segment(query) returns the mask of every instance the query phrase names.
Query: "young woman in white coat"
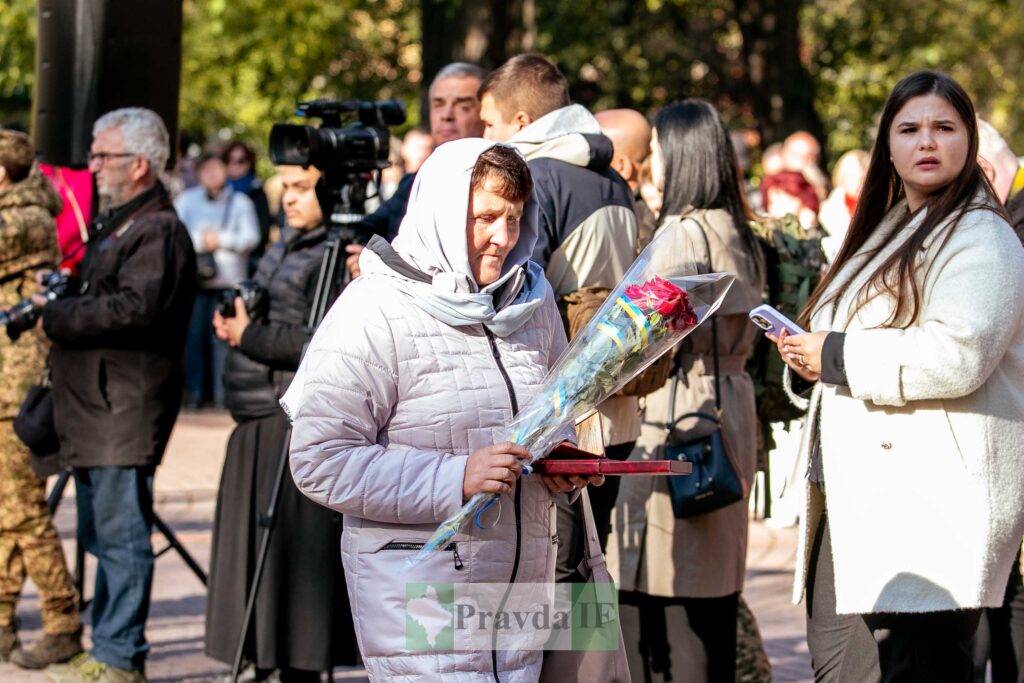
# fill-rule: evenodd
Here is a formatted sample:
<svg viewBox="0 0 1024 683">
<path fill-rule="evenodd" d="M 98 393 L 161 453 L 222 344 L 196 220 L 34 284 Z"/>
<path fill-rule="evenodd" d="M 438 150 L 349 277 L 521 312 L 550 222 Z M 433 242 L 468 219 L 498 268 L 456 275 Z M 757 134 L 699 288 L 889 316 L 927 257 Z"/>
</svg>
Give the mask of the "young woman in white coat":
<svg viewBox="0 0 1024 683">
<path fill-rule="evenodd" d="M 970 681 L 971 641 L 982 607 L 998 607 L 1024 528 L 1024 388 L 1024 253 L 977 162 L 978 136 L 974 108 L 966 92 L 949 76 L 922 70 L 897 83 L 885 105 L 862 194 L 845 241 L 831 269 L 812 296 L 800 323 L 810 334 L 783 335 L 778 344 L 794 391 L 808 398 L 811 416 L 803 441 L 809 458 L 807 509 L 803 519 L 795 597 L 807 596 L 808 644 L 818 681 Z"/>
<path fill-rule="evenodd" d="M 513 416 L 538 387 L 567 344 L 554 296 L 541 268 L 529 260 L 537 237 L 535 217 L 523 212 L 533 184 L 526 163 L 514 148 L 478 139 L 463 139 L 440 146 L 421 167 L 412 190 L 408 209 L 394 244 L 372 239 L 360 256 L 361 275 L 345 289 L 319 328 L 283 403 L 293 419 L 291 470 L 298 488 L 312 499 L 344 514 L 341 550 L 359 646 L 371 680 L 533 682 L 540 676 L 543 651 L 455 651 L 436 641 L 417 647 L 407 634 L 407 584 L 553 583 L 557 542 L 552 494 L 586 485 L 587 479 L 520 477 L 525 449 L 503 441 Z M 478 492 L 500 493 L 499 503 L 476 524 L 467 525 L 447 546 L 407 572 L 405 564 L 439 525 Z"/>
</svg>

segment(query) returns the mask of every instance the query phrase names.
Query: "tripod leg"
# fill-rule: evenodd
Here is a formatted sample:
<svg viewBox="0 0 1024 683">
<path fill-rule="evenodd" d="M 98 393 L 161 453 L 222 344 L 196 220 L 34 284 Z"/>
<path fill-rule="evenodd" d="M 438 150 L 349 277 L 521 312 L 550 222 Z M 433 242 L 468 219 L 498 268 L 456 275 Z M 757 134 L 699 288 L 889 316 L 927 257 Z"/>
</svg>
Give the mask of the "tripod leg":
<svg viewBox="0 0 1024 683">
<path fill-rule="evenodd" d="M 265 515 L 261 519 L 262 524 L 265 528 L 261 540 L 253 577 L 243 616 L 241 630 L 237 644 L 231 674 L 231 681 L 236 681 L 240 671 L 246 638 L 248 633 L 269 548 L 269 544 L 275 520 L 277 502 L 283 485 L 288 460 L 291 429 L 285 430 L 285 435 L 271 496 Z"/>
<path fill-rule="evenodd" d="M 73 583 L 79 595 L 79 609 L 84 610 L 90 602 L 85 599 L 84 585 L 85 581 L 86 552 L 85 546 L 80 537 L 76 536 L 75 567 L 73 577 Z"/>
<path fill-rule="evenodd" d="M 71 469 L 67 468 L 60 473 L 56 482 L 47 499 L 48 508 L 51 516 L 54 514 L 61 500 L 68 481 L 71 475 Z"/>
<path fill-rule="evenodd" d="M 207 584 L 207 575 L 203 569 L 180 542 L 165 522 L 154 512 L 154 524 L 165 537 L 170 545 L 179 555 L 186 564 L 193 572 L 205 587 Z"/>
</svg>

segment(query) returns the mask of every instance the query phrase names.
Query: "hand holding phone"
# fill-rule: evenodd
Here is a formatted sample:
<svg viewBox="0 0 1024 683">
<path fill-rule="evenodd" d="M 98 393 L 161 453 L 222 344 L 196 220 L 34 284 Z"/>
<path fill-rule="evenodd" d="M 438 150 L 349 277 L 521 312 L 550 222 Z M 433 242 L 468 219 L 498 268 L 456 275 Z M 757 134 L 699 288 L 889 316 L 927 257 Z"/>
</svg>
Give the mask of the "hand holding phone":
<svg viewBox="0 0 1024 683">
<path fill-rule="evenodd" d="M 753 323 L 770 335 L 776 338 L 781 337 L 781 333 L 784 328 L 789 335 L 806 334 L 803 329 L 775 308 L 767 304 L 763 304 L 751 310 L 749 316 Z"/>
</svg>

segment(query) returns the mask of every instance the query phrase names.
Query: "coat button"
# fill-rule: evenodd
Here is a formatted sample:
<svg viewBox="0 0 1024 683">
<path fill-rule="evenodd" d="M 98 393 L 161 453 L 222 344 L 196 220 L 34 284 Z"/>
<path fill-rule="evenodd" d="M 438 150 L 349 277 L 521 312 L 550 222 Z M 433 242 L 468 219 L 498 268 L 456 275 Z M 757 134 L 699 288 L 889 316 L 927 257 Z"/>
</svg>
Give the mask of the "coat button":
<svg viewBox="0 0 1024 683">
<path fill-rule="evenodd" d="M 891 450 L 892 446 L 891 442 L 885 441 L 881 443 L 881 448 L 885 450 Z"/>
</svg>

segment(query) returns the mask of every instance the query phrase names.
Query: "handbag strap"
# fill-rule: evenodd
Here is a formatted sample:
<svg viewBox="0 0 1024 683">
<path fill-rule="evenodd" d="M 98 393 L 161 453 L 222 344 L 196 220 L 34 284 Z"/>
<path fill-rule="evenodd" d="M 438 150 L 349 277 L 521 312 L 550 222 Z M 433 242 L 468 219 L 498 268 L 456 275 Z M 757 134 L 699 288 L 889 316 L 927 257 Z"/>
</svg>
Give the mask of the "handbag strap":
<svg viewBox="0 0 1024 683">
<path fill-rule="evenodd" d="M 584 487 L 581 491 L 578 499 L 584 522 L 584 561 L 591 570 L 596 565 L 605 562 L 604 556 L 600 543 L 587 489 Z"/>
<path fill-rule="evenodd" d="M 713 313 L 711 317 L 713 370 L 714 374 L 715 398 L 716 417 L 714 421 L 720 424 L 721 411 L 719 358 L 717 328 L 717 318 Z M 675 419 L 673 417 L 677 387 L 679 376 L 683 371 L 677 362 L 677 367 L 671 383 L 667 413 L 665 424 L 667 434 L 671 432 L 675 425 L 684 418 L 694 416 L 709 419 L 713 419 L 705 413 L 688 413 Z M 706 267 L 709 273 L 713 272 L 710 243 L 705 228 L 697 218 L 689 217 L 700 229 L 705 244 L 707 257 Z"/>
<path fill-rule="evenodd" d="M 236 191 L 232 190 L 228 196 L 227 201 L 221 223 L 221 230 L 228 230 L 228 222 L 231 216 Z"/>
<path fill-rule="evenodd" d="M 590 504 L 590 496 L 585 485 L 580 491 L 580 497 L 577 501 L 583 514 L 583 524 L 584 530 L 583 545 L 584 549 L 582 565 L 587 564 L 587 580 L 592 582 L 595 569 L 599 569 L 604 565 L 605 561 L 600 539 L 597 535 L 597 524 L 594 520 L 594 512 Z"/>
<path fill-rule="evenodd" d="M 712 341 L 712 349 L 714 373 L 715 395 L 715 400 L 716 412 L 720 414 L 721 410 L 720 389 L 719 354 L 718 348 L 717 325 L 717 318 L 715 314 L 711 314 Z M 710 244 L 706 231 L 700 221 L 693 219 L 700 229 L 706 248 L 708 273 L 714 272 L 712 265 L 712 260 Z"/>
</svg>

